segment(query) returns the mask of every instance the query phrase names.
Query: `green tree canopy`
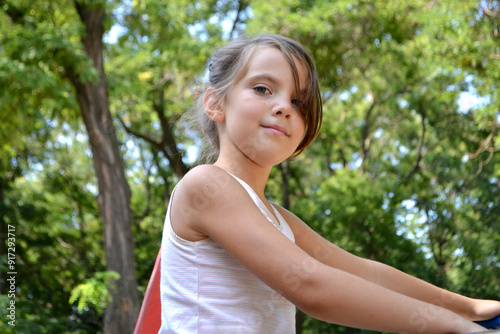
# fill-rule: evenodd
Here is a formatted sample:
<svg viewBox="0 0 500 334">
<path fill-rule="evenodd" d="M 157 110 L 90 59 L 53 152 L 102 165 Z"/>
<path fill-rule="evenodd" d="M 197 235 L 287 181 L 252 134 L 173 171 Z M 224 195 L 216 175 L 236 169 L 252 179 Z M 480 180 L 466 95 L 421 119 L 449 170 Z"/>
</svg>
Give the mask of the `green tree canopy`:
<svg viewBox="0 0 500 334">
<path fill-rule="evenodd" d="M 130 315 L 137 310 L 159 248 L 166 208 L 173 186 L 196 162 L 200 139 L 180 118 L 193 104 L 192 96 L 204 76 L 206 60 L 218 46 L 240 34 L 280 33 L 298 40 L 310 49 L 316 59 L 324 104 L 324 123 L 318 139 L 299 157 L 274 168 L 266 192 L 269 198 L 291 209 L 324 237 L 355 254 L 384 262 L 443 287 L 477 298 L 498 298 L 500 291 L 500 172 L 499 161 L 500 1 L 302 1 L 298 0 L 262 1 L 103 1 L 65 0 L 49 1 L 0 1 L 0 137 L 0 254 L 3 268 L 7 262 L 6 226 L 16 226 L 17 312 L 16 328 L 0 323 L 2 333 L 94 333 L 120 330 L 108 324 L 118 318 L 130 332 L 136 319 L 127 320 L 115 290 L 130 300 Z M 304 333 L 354 332 L 356 330 L 325 324 L 300 314 L 296 327 Z M 119 234 L 129 252 L 126 260 L 115 260 L 122 252 L 112 252 L 109 230 L 117 219 L 125 224 L 117 229 L 131 233 Z M 5 274 L 1 278 L 0 314 L 4 317 L 8 300 Z M 120 175 L 111 184 L 120 195 L 106 205 L 108 175 Z M 114 220 L 102 213 L 119 211 Z"/>
</svg>

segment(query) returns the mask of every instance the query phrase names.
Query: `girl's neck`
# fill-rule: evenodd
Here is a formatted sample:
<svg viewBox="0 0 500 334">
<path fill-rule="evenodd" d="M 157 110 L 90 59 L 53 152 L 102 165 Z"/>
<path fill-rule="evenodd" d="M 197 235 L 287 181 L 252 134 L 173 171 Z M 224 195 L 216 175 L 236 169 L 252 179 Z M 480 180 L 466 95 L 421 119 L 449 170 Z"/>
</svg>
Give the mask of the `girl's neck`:
<svg viewBox="0 0 500 334">
<path fill-rule="evenodd" d="M 228 161 L 224 159 L 219 159 L 213 164 L 216 166 L 232 174 L 247 183 L 260 197 L 264 197 L 264 190 L 272 167 L 265 167 L 259 166 L 255 164 L 244 164 L 238 163 L 234 161 Z"/>
<path fill-rule="evenodd" d="M 265 168 L 254 164 L 238 164 L 233 161 L 228 163 L 222 159 L 218 159 L 214 164 L 216 166 L 230 173 L 246 183 L 253 189 L 262 202 L 266 206 L 270 213 L 274 218 L 277 223 L 279 221 L 275 213 L 272 204 L 267 199 L 264 194 L 265 186 L 272 167 Z"/>
</svg>

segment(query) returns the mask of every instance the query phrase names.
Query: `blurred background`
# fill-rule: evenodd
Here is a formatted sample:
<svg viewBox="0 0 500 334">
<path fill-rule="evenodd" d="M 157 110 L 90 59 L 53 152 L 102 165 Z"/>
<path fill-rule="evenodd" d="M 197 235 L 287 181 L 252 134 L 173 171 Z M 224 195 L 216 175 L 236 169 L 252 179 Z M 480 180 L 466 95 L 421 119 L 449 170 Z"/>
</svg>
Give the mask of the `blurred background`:
<svg viewBox="0 0 500 334">
<path fill-rule="evenodd" d="M 165 0 L 0 0 L 0 305 L 1 333 L 131 333 L 159 247 L 168 198 L 177 181 L 198 162 L 201 139 L 179 119 L 192 105 L 195 89 L 206 77 L 205 62 L 217 47 L 241 35 L 279 33 L 297 40 L 310 49 L 316 59 L 324 103 L 324 123 L 318 139 L 299 158 L 282 163 L 274 169 L 266 192 L 271 200 L 292 210 L 318 232 L 346 250 L 390 265 L 445 288 L 473 297 L 499 299 L 500 287 L 500 1 L 346 0 L 211 1 Z M 322 323 L 297 312 L 297 333 L 365 333 L 359 330 Z M 6 321 L 11 300 L 7 272 L 16 272 L 15 293 L 16 317 L 15 328 Z M 9 253 L 15 253 L 15 261 L 9 262 Z"/>
</svg>

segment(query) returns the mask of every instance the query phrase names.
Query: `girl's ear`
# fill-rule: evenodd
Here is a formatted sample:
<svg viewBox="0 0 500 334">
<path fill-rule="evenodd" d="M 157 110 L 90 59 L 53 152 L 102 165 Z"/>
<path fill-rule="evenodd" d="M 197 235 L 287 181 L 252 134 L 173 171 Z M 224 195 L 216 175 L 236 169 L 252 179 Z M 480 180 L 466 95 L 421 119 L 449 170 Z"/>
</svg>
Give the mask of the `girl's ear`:
<svg viewBox="0 0 500 334">
<path fill-rule="evenodd" d="M 224 121 L 225 117 L 219 96 L 213 87 L 209 87 L 205 92 L 203 99 L 203 107 L 206 114 L 210 119 L 216 122 L 220 122 Z"/>
</svg>

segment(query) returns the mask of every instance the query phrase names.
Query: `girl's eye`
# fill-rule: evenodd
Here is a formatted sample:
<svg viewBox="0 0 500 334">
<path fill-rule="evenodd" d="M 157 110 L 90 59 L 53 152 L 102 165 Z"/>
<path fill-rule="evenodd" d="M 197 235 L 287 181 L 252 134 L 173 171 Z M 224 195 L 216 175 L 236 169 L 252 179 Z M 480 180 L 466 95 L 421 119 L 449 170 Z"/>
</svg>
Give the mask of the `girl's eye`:
<svg viewBox="0 0 500 334">
<path fill-rule="evenodd" d="M 258 93 L 262 94 L 266 94 L 269 90 L 265 87 L 261 86 L 256 86 L 258 87 L 254 87 L 254 90 Z"/>
<path fill-rule="evenodd" d="M 302 100 L 299 102 L 299 100 L 297 99 L 292 99 L 291 102 L 300 112 L 303 115 L 305 115 L 306 111 L 306 108 L 303 101 Z M 299 103 L 302 104 L 300 106 Z"/>
</svg>

